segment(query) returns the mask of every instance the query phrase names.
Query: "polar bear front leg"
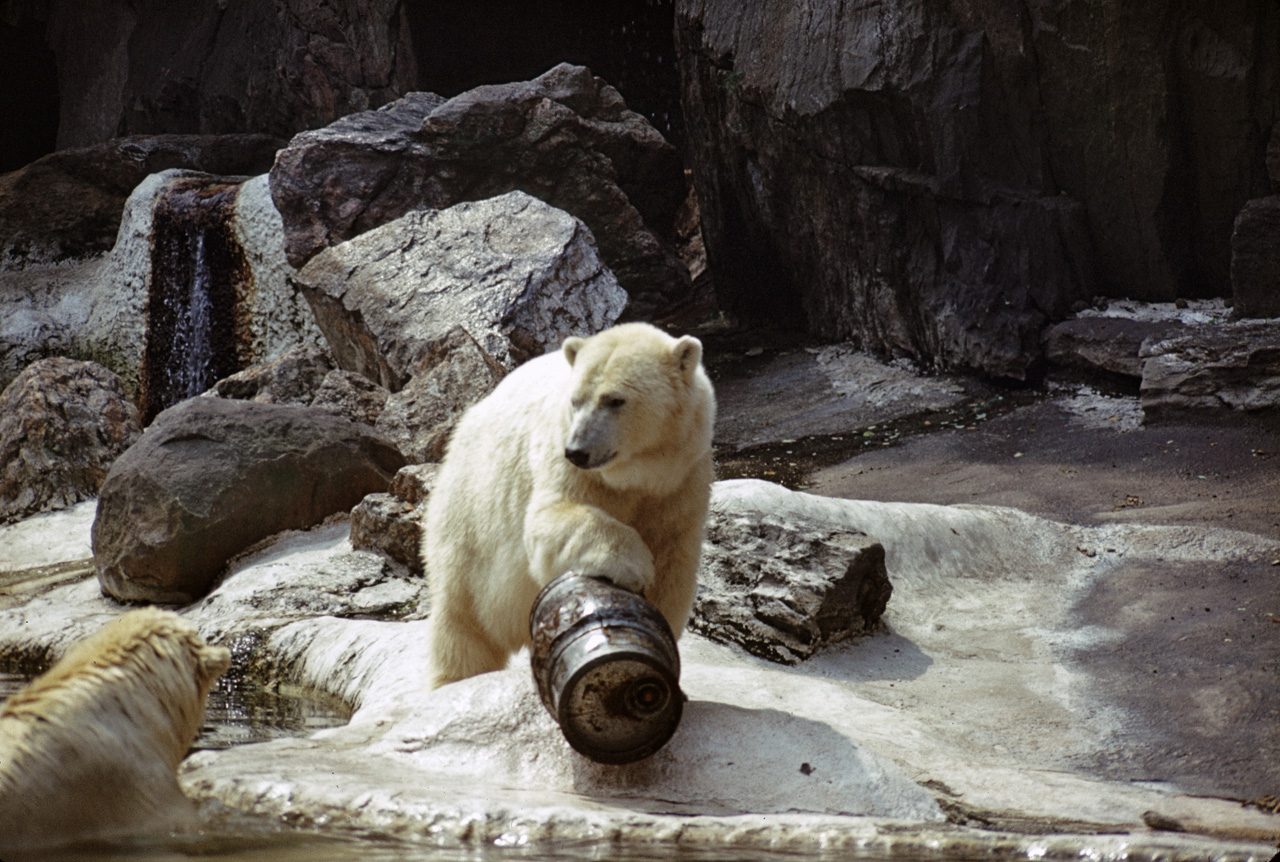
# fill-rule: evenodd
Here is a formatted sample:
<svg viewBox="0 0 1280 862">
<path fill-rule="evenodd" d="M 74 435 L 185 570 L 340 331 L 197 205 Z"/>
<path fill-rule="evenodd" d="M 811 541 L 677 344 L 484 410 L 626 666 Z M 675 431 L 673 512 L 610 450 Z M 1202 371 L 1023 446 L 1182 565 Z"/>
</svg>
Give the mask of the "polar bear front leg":
<svg viewBox="0 0 1280 862">
<path fill-rule="evenodd" d="M 604 576 L 620 587 L 639 594 L 653 585 L 655 576 L 653 555 L 637 531 L 596 506 L 560 499 L 556 500 L 534 501 L 527 514 L 524 534 L 531 575 L 540 587 L 566 571 Z"/>
</svg>

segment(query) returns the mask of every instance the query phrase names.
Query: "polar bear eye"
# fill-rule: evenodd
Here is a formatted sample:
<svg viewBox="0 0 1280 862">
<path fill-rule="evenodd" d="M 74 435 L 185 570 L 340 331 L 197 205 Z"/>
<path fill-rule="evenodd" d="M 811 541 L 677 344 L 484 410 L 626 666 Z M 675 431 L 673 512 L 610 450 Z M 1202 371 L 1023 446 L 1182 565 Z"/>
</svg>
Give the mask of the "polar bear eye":
<svg viewBox="0 0 1280 862">
<path fill-rule="evenodd" d="M 619 396 L 607 396 L 602 399 L 602 403 L 606 408 L 615 410 L 623 407 L 626 403 L 626 399 Z"/>
</svg>

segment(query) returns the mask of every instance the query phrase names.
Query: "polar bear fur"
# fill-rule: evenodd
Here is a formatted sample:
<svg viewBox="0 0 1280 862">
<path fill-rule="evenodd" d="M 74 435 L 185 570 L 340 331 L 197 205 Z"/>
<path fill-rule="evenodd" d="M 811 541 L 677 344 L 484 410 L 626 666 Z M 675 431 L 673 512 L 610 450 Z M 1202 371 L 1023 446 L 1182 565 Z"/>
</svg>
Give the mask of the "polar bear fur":
<svg viewBox="0 0 1280 862">
<path fill-rule="evenodd" d="M 72 648 L 62 660 L 9 699 L 0 711 L 0 849 L 7 850 L 175 825 L 194 810 L 179 788 L 175 770 L 202 726 L 207 691 L 229 666 L 229 650 L 205 644 L 192 624 L 173 612 L 147 608 L 128 612 Z"/>
<path fill-rule="evenodd" d="M 432 592 L 431 687 L 503 668 L 512 653 L 529 642 L 529 614 L 540 587 L 566 571 L 604 575 L 622 587 L 644 594 L 664 615 L 678 638 L 693 603 L 713 472 L 711 447 L 715 408 L 714 391 L 701 365 L 702 345 L 695 337 L 673 338 L 647 324 L 623 324 L 589 338 L 568 338 L 560 351 L 530 361 L 507 376 L 493 392 L 467 412 L 455 430 L 427 503 L 423 557 Z"/>
</svg>

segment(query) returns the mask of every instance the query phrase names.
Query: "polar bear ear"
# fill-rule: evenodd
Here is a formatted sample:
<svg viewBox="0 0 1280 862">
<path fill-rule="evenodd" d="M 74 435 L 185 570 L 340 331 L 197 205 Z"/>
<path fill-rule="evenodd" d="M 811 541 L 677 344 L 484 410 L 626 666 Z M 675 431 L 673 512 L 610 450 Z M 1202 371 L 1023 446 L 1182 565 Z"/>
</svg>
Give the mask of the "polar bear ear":
<svg viewBox="0 0 1280 862">
<path fill-rule="evenodd" d="M 690 380 L 698 367 L 702 354 L 702 344 L 698 339 L 686 335 L 679 339 L 672 347 L 672 355 L 686 380 Z"/>
<path fill-rule="evenodd" d="M 574 365 L 575 358 L 585 341 L 583 338 L 574 336 L 568 338 L 563 342 L 562 351 L 566 359 L 570 366 Z"/>
</svg>

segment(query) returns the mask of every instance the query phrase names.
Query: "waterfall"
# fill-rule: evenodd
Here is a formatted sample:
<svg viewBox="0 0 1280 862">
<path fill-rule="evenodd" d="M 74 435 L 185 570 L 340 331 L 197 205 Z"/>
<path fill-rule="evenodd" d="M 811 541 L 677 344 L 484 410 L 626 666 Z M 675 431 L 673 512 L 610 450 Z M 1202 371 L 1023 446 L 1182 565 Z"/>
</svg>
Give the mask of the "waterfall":
<svg viewBox="0 0 1280 862">
<path fill-rule="evenodd" d="M 142 363 L 140 406 L 145 424 L 166 407 L 208 390 L 216 381 L 241 369 L 246 348 L 243 336 L 241 286 L 250 281 L 244 256 L 232 232 L 231 217 L 239 184 L 199 179 L 180 179 L 158 198 L 153 209 L 151 249 L 151 281 L 147 309 L 147 332 Z"/>
</svg>

